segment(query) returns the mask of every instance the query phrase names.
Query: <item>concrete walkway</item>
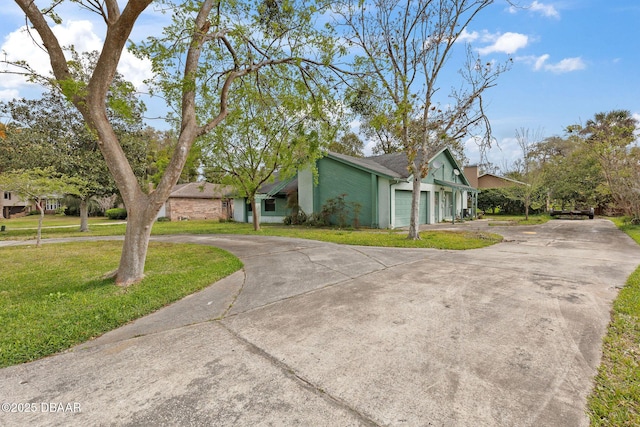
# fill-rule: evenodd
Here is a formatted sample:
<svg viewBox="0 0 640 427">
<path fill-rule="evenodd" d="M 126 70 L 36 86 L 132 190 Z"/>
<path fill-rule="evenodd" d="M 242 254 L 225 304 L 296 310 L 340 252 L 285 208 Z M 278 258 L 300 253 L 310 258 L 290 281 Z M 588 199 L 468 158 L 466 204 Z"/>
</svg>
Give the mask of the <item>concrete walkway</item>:
<svg viewBox="0 0 640 427">
<path fill-rule="evenodd" d="M 355 247 L 288 238 L 240 236 L 166 236 L 154 240 L 201 243 L 225 248 L 241 258 L 246 268 L 204 290 L 155 313 L 60 355 L 0 370 L 0 403 L 30 404 L 28 413 L 0 412 L 0 426 L 79 425 L 351 426 L 355 425 L 434 426 L 586 426 L 585 401 L 601 356 L 601 340 L 608 322 L 611 302 L 640 261 L 640 247 L 607 220 L 557 221 L 530 227 L 491 227 L 491 231 L 504 235 L 505 243 L 470 251 L 451 251 Z M 454 225 L 454 228 L 487 228 L 486 220 Z"/>
</svg>

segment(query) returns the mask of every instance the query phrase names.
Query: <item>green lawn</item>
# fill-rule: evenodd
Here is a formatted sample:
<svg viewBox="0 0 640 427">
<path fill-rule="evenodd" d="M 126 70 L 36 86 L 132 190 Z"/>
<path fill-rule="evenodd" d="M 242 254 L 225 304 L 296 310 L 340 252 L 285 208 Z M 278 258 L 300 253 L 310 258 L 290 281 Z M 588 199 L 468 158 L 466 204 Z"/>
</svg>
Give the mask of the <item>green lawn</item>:
<svg viewBox="0 0 640 427">
<path fill-rule="evenodd" d="M 45 215 L 43 223 L 44 227 L 79 227 L 80 223 L 80 218 L 78 217 L 58 215 Z M 39 217 L 38 215 L 30 215 L 24 217 L 8 219 L 0 219 L 0 225 L 4 225 L 9 228 L 15 229 L 36 228 Z M 89 217 L 89 225 L 106 225 L 118 223 L 122 221 L 108 219 L 104 217 Z"/>
<path fill-rule="evenodd" d="M 103 279 L 105 273 L 116 269 L 121 251 L 122 242 L 103 241 L 44 245 L 38 249 L 32 246 L 19 246 L 0 248 L 4 272 L 0 287 L 0 367 L 31 361 L 63 350 L 122 325 L 133 319 L 140 317 L 207 286 L 241 268 L 243 264 L 232 255 L 220 249 L 199 245 L 151 243 L 143 281 L 128 288 L 115 287 L 112 279 Z"/>
<path fill-rule="evenodd" d="M 626 285 L 620 292 L 613 304 L 611 319 L 607 334 L 603 342 L 603 356 L 595 381 L 594 389 L 588 399 L 588 412 L 592 426 L 640 426 L 640 266 L 628 279 Z M 623 223 L 621 219 L 613 219 L 614 223 L 640 244 L 640 226 L 635 226 Z"/>
<path fill-rule="evenodd" d="M 183 234 L 233 234 L 256 235 L 290 237 L 324 241 L 345 244 L 369 246 L 448 249 L 473 249 L 495 244 L 502 240 L 501 236 L 492 233 L 459 231 L 423 231 L 421 235 L 422 239 L 415 241 L 406 239 L 406 231 L 395 231 L 372 229 L 345 230 L 332 228 L 317 228 L 301 226 L 286 226 L 278 224 L 264 224 L 261 231 L 254 231 L 251 224 L 227 222 L 220 222 L 209 220 L 194 220 L 178 222 L 155 222 L 152 231 L 152 235 Z M 43 239 L 57 237 L 78 237 L 124 235 L 126 225 L 107 221 L 97 222 L 104 225 L 90 227 L 90 231 L 82 233 L 73 228 L 49 227 L 47 217 L 43 231 Z M 17 227 L 11 219 L 0 223 L 6 225 L 6 231 L 0 234 L 0 240 L 23 239 L 34 239 L 36 232 L 29 226 L 28 219 L 19 219 L 21 227 Z M 79 218 L 67 218 L 67 224 L 78 224 Z M 58 223 L 62 222 L 64 217 L 58 217 Z M 34 217 L 32 223 L 37 222 Z"/>
</svg>

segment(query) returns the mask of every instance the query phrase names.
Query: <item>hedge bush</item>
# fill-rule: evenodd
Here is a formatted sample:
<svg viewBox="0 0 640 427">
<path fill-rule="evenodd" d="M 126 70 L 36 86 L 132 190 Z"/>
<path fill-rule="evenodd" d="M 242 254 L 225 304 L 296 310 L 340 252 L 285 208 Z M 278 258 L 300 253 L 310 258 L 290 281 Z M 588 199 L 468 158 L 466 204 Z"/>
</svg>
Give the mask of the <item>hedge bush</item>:
<svg viewBox="0 0 640 427">
<path fill-rule="evenodd" d="M 105 211 L 105 214 L 107 218 L 114 220 L 123 220 L 127 218 L 127 214 L 126 209 L 122 208 L 112 208 L 114 209 L 109 209 Z"/>
</svg>

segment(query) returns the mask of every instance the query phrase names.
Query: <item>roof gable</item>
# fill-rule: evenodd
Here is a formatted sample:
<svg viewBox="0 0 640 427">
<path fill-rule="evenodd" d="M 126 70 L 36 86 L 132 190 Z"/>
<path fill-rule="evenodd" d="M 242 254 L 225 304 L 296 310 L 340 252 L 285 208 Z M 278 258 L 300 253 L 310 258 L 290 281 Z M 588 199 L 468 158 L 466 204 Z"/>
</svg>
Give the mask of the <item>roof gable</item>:
<svg viewBox="0 0 640 427">
<path fill-rule="evenodd" d="M 399 152 L 361 158 L 330 152 L 328 152 L 327 157 L 372 173 L 388 178 L 400 180 L 409 180 L 412 175 L 409 170 L 408 165 L 408 160 L 405 152 Z M 452 169 L 462 170 L 449 149 L 450 148 L 444 147 L 429 157 L 429 164 L 433 163 L 438 157 L 444 156 L 450 164 Z M 469 181 L 460 173 L 459 177 L 462 184 L 469 185 Z"/>
<path fill-rule="evenodd" d="M 387 166 L 384 162 L 379 159 L 384 156 L 363 157 L 357 157 L 331 152 L 327 153 L 327 157 L 360 169 L 388 178 L 396 179 L 407 178 L 400 171 L 394 170 Z M 404 155 L 404 168 L 406 173 L 406 156 L 402 153 L 395 153 L 385 156 Z"/>
</svg>

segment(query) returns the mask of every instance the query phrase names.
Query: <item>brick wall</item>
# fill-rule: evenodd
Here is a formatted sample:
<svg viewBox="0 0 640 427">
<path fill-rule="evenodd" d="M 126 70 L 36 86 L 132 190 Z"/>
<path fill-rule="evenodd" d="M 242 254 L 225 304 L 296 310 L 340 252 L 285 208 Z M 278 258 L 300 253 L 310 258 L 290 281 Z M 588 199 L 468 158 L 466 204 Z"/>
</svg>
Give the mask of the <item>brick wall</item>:
<svg viewBox="0 0 640 427">
<path fill-rule="evenodd" d="M 177 221 L 187 219 L 211 219 L 218 220 L 222 219 L 226 220 L 232 217 L 232 204 L 230 200 L 225 200 L 226 206 L 223 205 L 223 200 L 219 199 L 171 198 L 167 201 L 166 208 L 166 216 L 173 221 Z"/>
</svg>

